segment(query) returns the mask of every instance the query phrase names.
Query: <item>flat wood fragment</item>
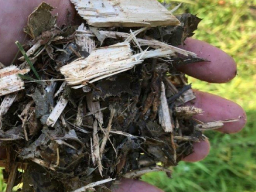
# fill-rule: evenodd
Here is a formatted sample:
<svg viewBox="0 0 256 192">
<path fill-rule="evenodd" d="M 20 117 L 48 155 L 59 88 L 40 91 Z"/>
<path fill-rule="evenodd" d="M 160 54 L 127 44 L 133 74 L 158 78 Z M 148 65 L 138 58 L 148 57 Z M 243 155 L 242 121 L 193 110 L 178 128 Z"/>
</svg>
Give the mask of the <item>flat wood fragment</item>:
<svg viewBox="0 0 256 192">
<path fill-rule="evenodd" d="M 171 121 L 171 116 L 167 100 L 165 92 L 165 86 L 163 82 L 161 82 L 161 91 L 160 102 L 160 106 L 158 112 L 159 110 L 159 122 L 166 133 L 167 132 L 172 132 L 173 130 L 172 122 Z"/>
<path fill-rule="evenodd" d="M 68 84 L 73 85 L 83 84 L 87 82 L 94 82 L 112 75 L 117 74 L 130 69 L 136 65 L 142 63 L 143 60 L 136 61 L 136 59 L 132 57 L 132 52 L 130 48 L 130 43 L 119 43 L 108 47 L 100 48 L 95 50 L 85 59 L 79 59 L 71 63 L 60 68 L 61 73 L 64 75 L 66 80 Z"/>
<path fill-rule="evenodd" d="M 46 122 L 47 125 L 53 127 L 62 113 L 66 106 L 68 102 L 67 98 L 66 100 L 62 95 L 59 100 L 51 113 Z"/>
<path fill-rule="evenodd" d="M 195 99 L 196 97 L 192 89 L 187 90 L 184 94 L 183 92 L 182 96 L 184 101 L 184 103 L 186 103 Z"/>
<path fill-rule="evenodd" d="M 152 27 L 161 26 L 168 26 L 179 25 L 180 23 L 178 19 L 175 16 L 156 0 L 113 0 L 115 1 L 105 0 L 71 0 L 78 12 L 78 14 L 88 22 L 88 24 L 97 27 L 139 27 L 148 26 Z"/>
<path fill-rule="evenodd" d="M 79 59 L 70 63 L 70 64 L 64 66 L 60 68 L 61 73 L 65 76 L 65 79 L 69 85 L 80 85 L 72 88 L 79 88 L 84 85 L 88 83 L 92 83 L 111 76 L 127 71 L 131 69 L 136 65 L 140 64 L 146 59 L 151 58 L 166 57 L 173 54 L 173 50 L 169 49 L 158 49 L 150 51 L 146 50 L 139 54 L 133 55 L 128 42 L 124 42 L 122 43 L 114 44 L 114 45 L 97 49 L 93 51 L 87 58 L 83 59 Z"/>
<path fill-rule="evenodd" d="M 29 72 L 31 70 L 29 69 L 22 69 L 22 70 L 17 67 L 13 65 L 12 66 L 6 67 L 0 70 L 0 96 L 1 96 L 16 92 L 21 90 L 24 89 L 24 81 L 17 75 L 20 74 L 25 74 Z"/>
</svg>

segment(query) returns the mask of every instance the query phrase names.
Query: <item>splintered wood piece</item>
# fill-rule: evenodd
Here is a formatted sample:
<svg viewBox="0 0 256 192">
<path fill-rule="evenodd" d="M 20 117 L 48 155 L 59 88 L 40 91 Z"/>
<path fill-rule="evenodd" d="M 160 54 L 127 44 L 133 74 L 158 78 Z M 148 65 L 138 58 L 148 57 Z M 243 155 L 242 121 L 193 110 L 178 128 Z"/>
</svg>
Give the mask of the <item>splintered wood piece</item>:
<svg viewBox="0 0 256 192">
<path fill-rule="evenodd" d="M 172 122 L 171 121 L 171 116 L 167 100 L 165 93 L 165 86 L 163 82 L 161 82 L 161 89 L 160 104 L 159 111 L 158 109 L 159 115 L 159 122 L 166 133 L 167 132 L 172 132 L 173 130 Z"/>
<path fill-rule="evenodd" d="M 185 106 L 181 107 L 175 107 L 175 111 L 177 115 L 181 115 L 186 117 L 190 117 L 197 114 L 202 114 L 203 112 L 204 111 L 200 108 L 199 108 L 192 106 Z"/>
<path fill-rule="evenodd" d="M 86 84 L 87 82 L 91 83 L 110 76 L 126 71 L 132 68 L 137 64 L 143 63 L 143 60 L 136 60 L 136 58 L 132 57 L 132 51 L 129 43 L 119 43 L 114 45 L 97 49 L 93 51 L 87 58 L 83 59 L 79 59 L 71 63 L 60 68 L 61 73 L 64 75 L 66 80 L 69 85 L 73 85 Z"/>
<path fill-rule="evenodd" d="M 187 90 L 184 94 L 183 92 L 182 96 L 185 104 L 186 103 L 190 101 L 195 99 L 196 97 L 192 89 Z"/>
<path fill-rule="evenodd" d="M 146 39 L 136 38 L 136 40 L 139 44 L 141 46 L 148 46 L 157 49 L 165 49 L 172 50 L 174 56 L 174 53 L 178 53 L 183 55 L 186 56 L 198 57 L 197 54 L 183 49 L 170 45 L 160 41 L 153 39 L 149 39 L 151 40 Z M 145 30 L 147 28 L 142 28 L 130 34 L 128 33 L 112 31 L 99 31 L 100 35 L 101 35 L 104 37 L 115 39 L 120 38 L 127 38 L 131 37 L 135 34 L 136 35 L 138 34 L 137 31 L 140 32 Z M 88 36 L 93 36 L 92 32 L 88 30 L 83 32 Z M 80 30 L 76 30 L 79 32 L 80 32 Z"/>
<path fill-rule="evenodd" d="M 178 19 L 175 16 L 156 0 L 112 0 L 114 1 L 106 0 L 71 0 L 75 7 L 78 12 L 78 14 L 88 22 L 88 24 L 97 27 L 137 27 L 148 26 L 152 27 L 161 26 L 168 26 L 179 25 L 180 23 Z"/>
<path fill-rule="evenodd" d="M 97 121 L 94 121 L 93 128 L 93 144 L 92 149 L 93 147 L 93 152 L 92 156 L 94 156 L 95 163 L 97 163 L 99 172 L 102 177 L 102 175 L 103 167 L 101 161 L 100 150 L 99 141 L 98 132 L 98 128 L 97 124 L 98 125 Z"/>
<path fill-rule="evenodd" d="M 75 37 L 76 43 L 76 44 L 80 47 L 81 51 L 88 51 L 86 52 L 91 53 L 96 47 L 95 41 L 89 37 L 93 36 L 89 33 L 87 33 L 87 30 L 85 26 L 83 25 L 85 24 L 81 24 L 78 28 L 78 31 L 77 29 Z"/>
<path fill-rule="evenodd" d="M 0 109 L 0 117 L 7 113 L 8 110 L 15 100 L 17 95 L 18 94 L 13 94 L 5 96 L 1 104 Z"/>
<path fill-rule="evenodd" d="M 47 125 L 53 127 L 60 116 L 65 108 L 68 102 L 67 98 L 66 100 L 63 96 L 61 96 L 58 102 L 51 113 L 46 122 Z"/>
<path fill-rule="evenodd" d="M 69 85 L 79 85 L 72 88 L 76 89 L 88 83 L 92 83 L 111 76 L 127 71 L 131 69 L 136 65 L 141 64 L 144 60 L 149 58 L 166 57 L 174 53 L 172 49 L 158 49 L 151 51 L 146 50 L 142 52 L 132 56 L 132 51 L 128 42 L 124 42 L 122 43 L 114 44 L 114 45 L 97 49 L 93 51 L 87 58 L 83 59 L 79 59 L 70 63 L 70 64 L 64 66 L 60 68 L 61 73 L 65 76 L 65 79 Z"/>
<path fill-rule="evenodd" d="M 194 127 L 196 127 L 196 129 L 204 131 L 202 130 L 214 130 L 220 128 L 225 124 L 223 123 L 229 123 L 239 121 L 239 119 L 230 119 L 228 120 L 222 120 L 210 122 L 198 124 Z"/>
<path fill-rule="evenodd" d="M 95 182 L 91 183 L 87 185 L 73 191 L 74 192 L 83 192 L 88 190 L 86 189 L 90 189 L 95 187 L 96 186 L 109 182 L 114 180 L 116 179 L 109 178 L 107 179 L 102 180 Z"/>
<path fill-rule="evenodd" d="M 21 90 L 24 89 L 24 81 L 17 75 L 20 74 L 25 74 L 29 72 L 31 70 L 29 69 L 22 69 L 22 70 L 17 67 L 13 65 L 12 66 L 6 67 L 0 70 L 0 96 L 1 96 L 16 92 Z"/>
<path fill-rule="evenodd" d="M 106 131 L 104 131 L 104 135 L 100 149 L 100 154 L 103 154 L 104 152 L 105 147 L 108 139 L 109 139 L 109 134 L 111 130 L 113 118 L 115 113 L 115 109 L 111 109 L 110 117 L 107 128 L 106 127 Z"/>
</svg>

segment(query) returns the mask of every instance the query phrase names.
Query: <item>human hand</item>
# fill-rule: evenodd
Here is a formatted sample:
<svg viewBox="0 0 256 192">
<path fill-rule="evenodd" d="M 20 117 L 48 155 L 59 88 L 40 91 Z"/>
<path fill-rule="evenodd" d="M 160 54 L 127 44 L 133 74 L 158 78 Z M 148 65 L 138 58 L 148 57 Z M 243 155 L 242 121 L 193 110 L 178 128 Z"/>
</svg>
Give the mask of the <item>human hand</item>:
<svg viewBox="0 0 256 192">
<path fill-rule="evenodd" d="M 201 80 L 213 83 L 222 83 L 230 81 L 236 74 L 236 65 L 232 58 L 220 50 L 206 43 L 192 39 L 188 39 L 185 46 L 182 48 L 197 53 L 199 57 L 204 58 L 212 62 L 203 62 L 180 67 L 181 71 L 189 75 L 197 78 Z M 1 6 L 0 18 L 3 18 L 0 21 L 1 26 L 0 31 L 1 42 L 0 47 L 0 61 L 7 65 L 10 64 L 17 50 L 14 42 L 17 40 L 23 42 L 24 37 L 23 28 L 26 24 L 26 19 L 31 12 L 43 1 L 39 0 L 26 0 L 20 1 L 10 0 L 8 1 L 0 0 Z M 204 93 L 199 91 L 195 91 L 196 97 L 197 97 L 193 104 L 195 106 L 203 109 L 204 113 L 196 118 L 204 122 L 219 120 L 234 119 L 239 119 L 239 121 L 225 124 L 219 131 L 226 133 L 234 133 L 240 131 L 246 123 L 246 115 L 242 108 L 236 104 L 232 102 L 217 96 L 208 93 Z M 75 12 L 69 0 L 45 0 L 45 2 L 49 3 L 57 9 L 53 12 L 59 14 L 58 19 L 59 24 L 63 24 L 67 22 L 67 12 L 71 13 L 70 18 L 74 18 Z M 132 191 L 136 192 L 145 191 L 162 191 L 144 182 L 125 179 L 115 191 L 118 192 L 125 192 Z M 209 153 L 210 145 L 208 141 L 203 141 L 194 145 L 194 153 L 185 158 L 184 161 L 193 162 L 203 159 Z"/>
</svg>

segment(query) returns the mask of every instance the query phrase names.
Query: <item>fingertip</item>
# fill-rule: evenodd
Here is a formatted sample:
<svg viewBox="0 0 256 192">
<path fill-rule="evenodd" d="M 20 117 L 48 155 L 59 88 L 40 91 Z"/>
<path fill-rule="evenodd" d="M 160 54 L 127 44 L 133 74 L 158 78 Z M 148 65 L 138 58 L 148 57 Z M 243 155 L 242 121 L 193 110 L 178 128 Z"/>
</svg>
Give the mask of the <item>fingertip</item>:
<svg viewBox="0 0 256 192">
<path fill-rule="evenodd" d="M 198 79 L 212 83 L 223 83 L 227 82 L 231 80 L 235 77 L 237 73 L 237 69 L 236 64 L 233 58 L 226 53 L 219 49 L 205 42 L 190 38 L 188 38 L 185 42 L 184 46 L 180 47 L 184 49 L 195 53 L 200 57 L 205 59 L 210 62 L 202 62 L 185 65 L 177 67 L 179 70 L 189 75 Z"/>
<path fill-rule="evenodd" d="M 113 190 L 113 192 L 145 192 L 163 192 L 163 191 L 156 187 L 145 182 L 137 180 L 127 179 L 122 179 L 120 184 L 119 185 L 114 187 Z"/>
<path fill-rule="evenodd" d="M 196 98 L 193 104 L 196 107 L 200 108 L 204 111 L 203 114 L 195 116 L 195 118 L 201 121 L 206 122 L 218 121 L 235 120 L 237 121 L 231 122 L 224 123 L 224 126 L 217 130 L 224 133 L 236 133 L 242 130 L 242 129 L 245 125 L 247 119 L 246 114 L 242 107 L 232 101 L 223 98 L 212 94 L 203 92 L 197 90 L 193 90 L 196 96 Z"/>
<path fill-rule="evenodd" d="M 192 144 L 194 145 L 194 152 L 183 159 L 183 161 L 188 162 L 196 162 L 202 160 L 209 154 L 210 148 L 210 144 L 208 140 L 203 140 L 205 141 L 201 141 L 197 143 Z"/>
</svg>

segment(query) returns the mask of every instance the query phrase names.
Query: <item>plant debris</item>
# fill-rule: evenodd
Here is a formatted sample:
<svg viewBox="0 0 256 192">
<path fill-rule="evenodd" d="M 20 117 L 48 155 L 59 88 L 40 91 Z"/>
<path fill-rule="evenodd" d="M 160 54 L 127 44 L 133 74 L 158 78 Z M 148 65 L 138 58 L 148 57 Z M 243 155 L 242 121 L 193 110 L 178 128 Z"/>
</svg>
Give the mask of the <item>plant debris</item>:
<svg viewBox="0 0 256 192">
<path fill-rule="evenodd" d="M 164 171 L 170 175 L 168 167 L 177 165 L 179 161 L 193 152 L 193 143 L 206 139 L 201 131 L 218 128 L 228 121 L 202 123 L 193 118 L 193 115 L 204 113 L 198 108 L 185 106 L 187 102 L 196 98 L 184 74 L 175 69 L 177 65 L 187 65 L 194 62 L 205 61 L 194 53 L 175 47 L 184 43 L 185 39 L 193 34 L 196 29 L 200 19 L 190 14 L 184 14 L 176 17 L 162 5 L 154 0 L 134 1 L 118 0 L 114 1 L 98 0 L 71 0 L 75 5 L 78 12 L 85 20 L 80 26 L 57 26 L 55 16 L 51 15 L 52 7 L 44 2 L 29 16 L 26 32 L 33 39 L 24 46 L 25 51 L 15 66 L 1 67 L 0 72 L 0 93 L 1 99 L 0 120 L 1 124 L 0 135 L 1 147 L 6 147 L 8 154 L 8 158 L 6 162 L 5 176 L 8 181 L 8 192 L 19 182 L 23 182 L 22 192 L 71 191 L 78 192 L 88 190 L 107 191 L 123 177 L 128 178 L 137 178 L 146 173 L 154 171 Z M 24 173 L 19 173 L 18 168 L 23 164 Z M 19 50 L 24 51 L 18 41 Z"/>
</svg>

